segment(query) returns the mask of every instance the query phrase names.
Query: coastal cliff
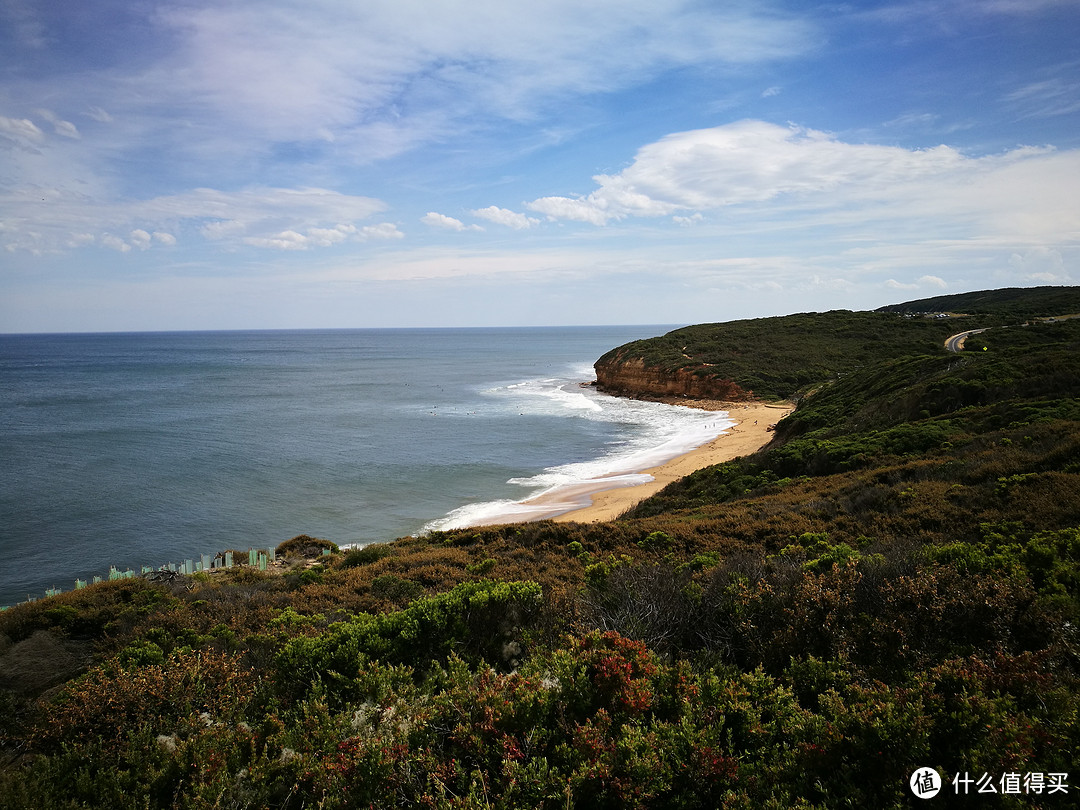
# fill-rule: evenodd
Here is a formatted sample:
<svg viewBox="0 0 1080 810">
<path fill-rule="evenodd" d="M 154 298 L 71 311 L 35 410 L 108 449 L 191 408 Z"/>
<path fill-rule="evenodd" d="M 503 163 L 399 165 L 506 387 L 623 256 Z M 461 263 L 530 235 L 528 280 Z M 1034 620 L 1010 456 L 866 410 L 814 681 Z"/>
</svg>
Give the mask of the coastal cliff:
<svg viewBox="0 0 1080 810">
<path fill-rule="evenodd" d="M 691 398 L 737 401 L 752 399 L 796 401 L 813 389 L 885 360 L 929 353 L 945 356 L 944 340 L 954 333 L 988 324 L 974 314 L 960 318 L 913 317 L 894 312 L 855 312 L 840 310 L 823 313 L 808 313 L 683 327 L 659 336 L 627 343 L 604 354 L 594 365 L 598 389 L 611 394 L 648 399 Z M 1073 301 L 1059 294 L 1059 312 L 1075 311 L 1067 305 Z"/>
<path fill-rule="evenodd" d="M 647 364 L 642 357 L 626 354 L 610 353 L 599 360 L 594 366 L 596 373 L 598 390 L 615 395 L 643 399 L 677 397 L 742 401 L 752 398 L 753 392 L 744 389 L 734 382 L 711 372 L 707 364 L 678 368 L 673 370 Z"/>
</svg>

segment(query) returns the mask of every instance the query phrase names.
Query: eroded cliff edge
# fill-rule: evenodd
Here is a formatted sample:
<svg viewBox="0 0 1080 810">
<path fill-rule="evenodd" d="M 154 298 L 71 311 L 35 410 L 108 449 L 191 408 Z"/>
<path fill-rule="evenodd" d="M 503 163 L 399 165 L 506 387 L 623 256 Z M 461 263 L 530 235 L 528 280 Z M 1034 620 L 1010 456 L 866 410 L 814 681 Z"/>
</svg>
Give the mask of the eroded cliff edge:
<svg viewBox="0 0 1080 810">
<path fill-rule="evenodd" d="M 647 399 L 681 399 L 794 401 L 823 384 L 830 384 L 865 367 L 916 354 L 946 355 L 943 339 L 960 330 L 953 318 L 931 318 L 891 312 L 858 312 L 836 310 L 825 313 L 808 313 L 683 327 L 655 337 L 634 341 L 611 350 L 594 363 L 598 389 L 612 394 Z M 964 317 L 964 329 L 984 325 L 978 318 Z"/>
<path fill-rule="evenodd" d="M 645 359 L 628 352 L 616 350 L 605 355 L 594 364 L 598 390 L 615 395 L 643 399 L 691 398 L 696 399 L 712 399 L 728 401 L 744 401 L 753 398 L 753 392 L 744 389 L 730 379 L 725 379 L 706 364 L 702 364 L 672 369 L 646 364 Z"/>
</svg>

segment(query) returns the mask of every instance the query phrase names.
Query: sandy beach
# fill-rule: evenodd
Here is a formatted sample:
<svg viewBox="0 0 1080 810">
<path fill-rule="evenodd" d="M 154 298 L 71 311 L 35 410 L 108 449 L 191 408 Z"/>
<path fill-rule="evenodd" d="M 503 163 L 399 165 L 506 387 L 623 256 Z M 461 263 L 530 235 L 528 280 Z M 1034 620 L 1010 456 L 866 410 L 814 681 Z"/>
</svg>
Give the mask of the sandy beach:
<svg viewBox="0 0 1080 810">
<path fill-rule="evenodd" d="M 691 401 L 680 405 L 727 412 L 736 425 L 711 442 L 660 465 L 640 472 L 654 480 L 627 486 L 623 475 L 613 478 L 611 488 L 598 487 L 599 482 L 592 482 L 586 491 L 572 493 L 579 505 L 566 507 L 566 491 L 549 503 L 553 508 L 562 508 L 558 515 L 533 515 L 531 519 L 550 518 L 558 522 L 600 522 L 614 519 L 636 504 L 662 489 L 668 484 L 697 470 L 755 452 L 768 443 L 772 436 L 769 428 L 793 410 L 791 403 L 767 404 L 762 402 L 728 403 L 709 401 Z M 527 500 L 523 505 L 534 508 L 548 505 L 550 495 Z"/>
</svg>

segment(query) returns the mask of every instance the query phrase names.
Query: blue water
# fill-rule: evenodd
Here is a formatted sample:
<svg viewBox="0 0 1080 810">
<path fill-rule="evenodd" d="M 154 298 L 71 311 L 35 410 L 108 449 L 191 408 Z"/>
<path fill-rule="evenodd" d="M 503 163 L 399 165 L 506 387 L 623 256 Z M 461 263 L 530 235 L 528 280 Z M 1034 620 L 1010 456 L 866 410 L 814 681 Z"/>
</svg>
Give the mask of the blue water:
<svg viewBox="0 0 1080 810">
<path fill-rule="evenodd" d="M 233 548 L 266 547 L 303 532 L 344 544 L 367 544 L 443 527 L 477 523 L 532 495 L 593 477 L 641 469 L 717 435 L 717 417 L 679 408 L 607 397 L 579 384 L 592 379 L 592 361 L 617 344 L 666 332 L 669 327 L 627 327 L 304 331 L 0 336 L 0 606 L 108 572 L 109 565 L 139 569 Z"/>
</svg>

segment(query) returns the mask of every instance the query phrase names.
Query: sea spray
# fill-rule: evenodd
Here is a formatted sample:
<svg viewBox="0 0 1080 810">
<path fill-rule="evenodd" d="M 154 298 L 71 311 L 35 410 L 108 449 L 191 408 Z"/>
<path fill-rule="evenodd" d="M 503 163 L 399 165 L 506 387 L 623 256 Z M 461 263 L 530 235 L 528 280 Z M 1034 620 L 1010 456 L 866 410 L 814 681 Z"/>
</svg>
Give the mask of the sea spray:
<svg viewBox="0 0 1080 810">
<path fill-rule="evenodd" d="M 424 531 L 444 530 L 502 522 L 513 522 L 551 517 L 588 505 L 592 494 L 604 490 L 638 485 L 654 479 L 641 471 L 655 467 L 712 441 L 734 425 L 727 412 L 698 410 L 681 406 L 612 397 L 563 379 L 545 378 L 518 382 L 483 391 L 487 397 L 511 399 L 522 414 L 559 408 L 577 411 L 580 418 L 623 426 L 621 438 L 608 444 L 597 457 L 548 467 L 533 475 L 508 478 L 507 483 L 522 487 L 525 491 L 520 499 L 487 500 L 466 504 L 425 525 Z"/>
</svg>

